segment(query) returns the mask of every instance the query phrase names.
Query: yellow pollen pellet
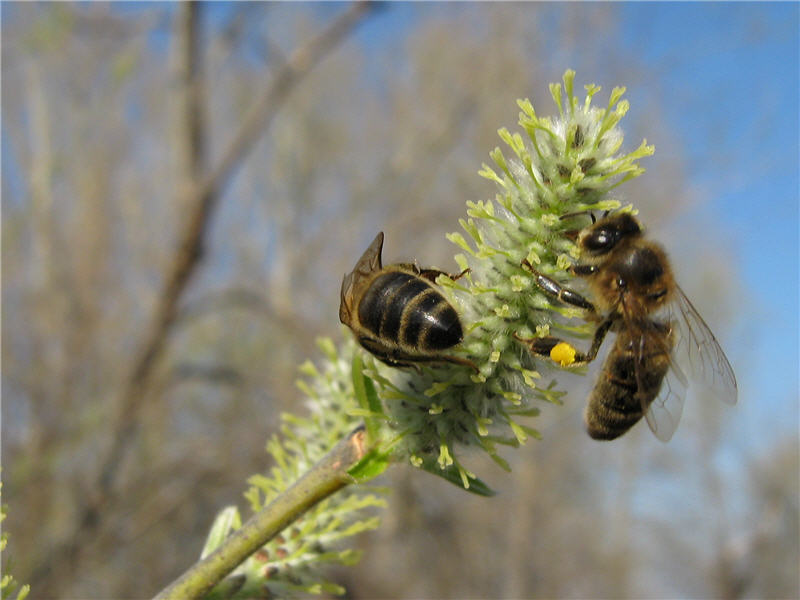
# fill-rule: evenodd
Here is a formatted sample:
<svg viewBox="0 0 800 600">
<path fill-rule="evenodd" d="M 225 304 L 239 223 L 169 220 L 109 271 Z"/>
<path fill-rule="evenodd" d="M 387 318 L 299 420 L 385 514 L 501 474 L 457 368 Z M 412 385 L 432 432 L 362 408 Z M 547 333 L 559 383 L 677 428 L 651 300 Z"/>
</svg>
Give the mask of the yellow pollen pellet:
<svg viewBox="0 0 800 600">
<path fill-rule="evenodd" d="M 569 344 L 564 342 L 559 342 L 550 350 L 550 358 L 562 366 L 567 366 L 575 362 L 576 349 Z"/>
</svg>

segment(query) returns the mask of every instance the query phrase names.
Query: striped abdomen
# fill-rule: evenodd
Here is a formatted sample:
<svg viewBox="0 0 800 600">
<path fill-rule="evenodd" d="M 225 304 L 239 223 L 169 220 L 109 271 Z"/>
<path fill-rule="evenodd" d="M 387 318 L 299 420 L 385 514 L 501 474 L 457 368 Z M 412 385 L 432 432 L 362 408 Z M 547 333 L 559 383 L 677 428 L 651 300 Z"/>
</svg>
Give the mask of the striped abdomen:
<svg viewBox="0 0 800 600">
<path fill-rule="evenodd" d="M 438 351 L 453 346 L 461 341 L 463 334 L 457 313 L 442 295 L 426 281 L 420 277 L 400 271 L 389 271 L 378 276 L 370 284 L 358 305 L 358 316 L 361 326 L 380 340 L 422 353 Z"/>
<path fill-rule="evenodd" d="M 641 390 L 637 381 L 637 360 L 633 348 L 638 348 L 639 340 L 621 331 L 614 346 L 606 359 L 595 386 L 590 394 L 584 415 L 587 431 L 592 438 L 606 440 L 614 439 L 622 435 L 638 422 L 657 396 L 670 365 L 669 353 L 664 350 L 669 345 L 666 337 L 653 333 L 654 337 L 648 345 L 646 341 L 638 367 Z"/>
</svg>

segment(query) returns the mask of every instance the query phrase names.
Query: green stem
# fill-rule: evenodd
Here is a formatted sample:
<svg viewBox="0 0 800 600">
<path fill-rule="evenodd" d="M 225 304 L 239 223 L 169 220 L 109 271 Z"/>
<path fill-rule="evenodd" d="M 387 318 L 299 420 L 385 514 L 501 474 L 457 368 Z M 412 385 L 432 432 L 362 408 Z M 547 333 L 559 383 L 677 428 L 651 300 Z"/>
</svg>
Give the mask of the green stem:
<svg viewBox="0 0 800 600">
<path fill-rule="evenodd" d="M 290 487 L 228 537 L 214 552 L 197 562 L 182 575 L 158 594 L 154 600 L 185 600 L 203 597 L 209 590 L 252 554 L 317 503 L 354 481 L 347 471 L 366 454 L 364 427 L 359 427 L 341 441 L 315 464 L 298 480 Z"/>
</svg>

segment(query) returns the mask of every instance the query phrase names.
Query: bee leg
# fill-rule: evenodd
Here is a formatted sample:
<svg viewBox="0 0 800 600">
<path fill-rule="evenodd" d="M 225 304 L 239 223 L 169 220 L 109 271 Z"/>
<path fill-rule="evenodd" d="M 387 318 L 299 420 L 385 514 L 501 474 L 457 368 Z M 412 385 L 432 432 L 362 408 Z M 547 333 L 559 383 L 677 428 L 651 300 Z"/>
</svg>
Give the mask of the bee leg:
<svg viewBox="0 0 800 600">
<path fill-rule="evenodd" d="M 382 362 L 392 367 L 403 368 L 411 366 L 416 366 L 394 355 L 389 351 L 378 341 L 368 336 L 361 336 L 357 339 L 361 346 L 372 354 L 376 358 Z"/>
<path fill-rule="evenodd" d="M 416 358 L 409 358 L 405 363 L 396 363 L 400 366 L 410 366 L 415 368 L 419 374 L 421 373 L 420 364 L 425 363 L 435 364 L 439 363 L 448 363 L 460 365 L 468 367 L 479 373 L 480 371 L 477 365 L 468 359 L 450 355 L 441 355 L 439 356 L 428 356 Z"/>
<path fill-rule="evenodd" d="M 422 374 L 419 365 L 411 362 L 407 362 L 399 361 L 385 355 L 383 356 L 377 356 L 376 354 L 376 358 L 385 364 L 391 367 L 396 368 L 414 368 L 418 374 Z"/>
<path fill-rule="evenodd" d="M 593 275 L 599 270 L 595 265 L 588 265 L 576 264 L 569 268 L 570 272 L 574 275 L 582 277 Z"/>
<path fill-rule="evenodd" d="M 476 373 L 480 373 L 480 371 L 476 364 L 471 361 L 467 359 L 455 356 L 443 356 L 436 359 L 441 361 L 466 366 L 472 368 Z"/>
<path fill-rule="evenodd" d="M 592 210 L 583 210 L 579 211 L 565 214 L 560 217 L 560 220 L 564 220 L 576 217 L 583 216 L 588 214 L 590 217 L 593 225 L 596 221 L 596 218 Z"/>
<path fill-rule="evenodd" d="M 543 292 L 565 304 L 571 305 L 588 311 L 594 313 L 596 312 L 594 305 L 581 295 L 571 289 L 563 287 L 553 279 L 535 270 L 528 260 L 524 259 L 521 265 L 534 275 L 536 284 Z"/>
<path fill-rule="evenodd" d="M 585 363 L 589 363 L 595 359 L 604 339 L 614 323 L 615 323 L 615 317 L 611 316 L 602 321 L 595 331 L 593 338 L 592 343 L 588 352 L 582 359 Z"/>
<path fill-rule="evenodd" d="M 440 275 L 444 275 L 455 281 L 459 279 L 470 271 L 471 269 L 467 268 L 457 274 L 450 274 L 440 270 L 434 269 L 424 269 L 419 271 L 419 276 L 428 280 L 435 283 L 436 278 Z"/>
<path fill-rule="evenodd" d="M 575 353 L 574 360 L 570 362 L 570 366 L 580 366 L 585 365 L 593 361 L 596 357 L 604 339 L 614 323 L 615 319 L 613 317 L 609 317 L 602 322 L 596 329 L 589 351 L 585 354 L 578 352 Z M 552 350 L 560 343 L 570 344 L 558 338 L 551 336 L 536 338 L 523 338 L 514 333 L 513 337 L 519 341 L 527 345 L 529 349 L 533 354 L 550 359 Z"/>
<path fill-rule="evenodd" d="M 551 350 L 558 344 L 562 342 L 562 340 L 558 338 L 550 336 L 534 338 L 522 338 L 517 333 L 513 333 L 514 338 L 528 346 L 529 350 L 536 355 L 549 358 Z"/>
<path fill-rule="evenodd" d="M 414 368 L 418 374 L 422 374 L 420 363 L 440 363 L 447 362 L 469 367 L 477 373 L 480 372 L 476 364 L 465 358 L 447 355 L 439 356 L 412 357 L 407 355 L 390 352 L 385 349 L 381 344 L 366 336 L 362 336 L 358 340 L 361 345 L 380 361 L 389 366 L 397 368 Z"/>
</svg>

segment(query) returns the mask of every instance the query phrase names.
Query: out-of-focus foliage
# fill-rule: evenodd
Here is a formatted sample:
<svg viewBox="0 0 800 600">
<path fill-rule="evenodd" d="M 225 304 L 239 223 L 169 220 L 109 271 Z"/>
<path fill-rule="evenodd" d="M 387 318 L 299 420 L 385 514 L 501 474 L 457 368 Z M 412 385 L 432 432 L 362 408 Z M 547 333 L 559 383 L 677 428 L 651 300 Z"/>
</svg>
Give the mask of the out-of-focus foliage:
<svg viewBox="0 0 800 600">
<path fill-rule="evenodd" d="M 181 301 L 179 317 L 148 391 L 135 444 L 119 468 L 115 502 L 104 507 L 95 535 L 80 540 L 80 564 L 59 555 L 33 581 L 29 576 L 55 542 L 74 529 L 103 449 L 109 446 L 108 422 L 118 413 L 120 393 L 149 318 L 185 212 L 179 198 L 181 162 L 174 5 L 3 4 L 2 303 L 2 454 L 9 515 L 5 522 L 17 578 L 32 584 L 31 597 L 148 597 L 193 561 L 220 506 L 242 502 L 239 493 L 247 476 L 272 467 L 263 442 L 280 429 L 280 412 L 303 413 L 293 384 L 297 365 L 316 354 L 313 341 L 319 335 L 340 336 L 336 310 L 341 277 L 380 228 L 399 245 L 386 260 L 415 259 L 452 271 L 451 248 L 442 235 L 454 229 L 467 201 L 488 198 L 494 189 L 475 172 L 496 140 L 498 124 L 516 121 L 515 98 L 530 97 L 536 107 L 549 103 L 547 87 L 569 65 L 591 81 L 623 82 L 638 94 L 626 128 L 627 139 L 656 141 L 658 152 L 645 176 L 625 185 L 651 227 L 685 206 L 685 164 L 661 113 L 661 98 L 643 64 L 617 44 L 618 5 L 479 4 L 419 6 L 402 36 L 391 26 L 392 4 L 355 39 L 333 52 L 295 89 L 219 201 L 199 270 Z M 513 454 L 514 475 L 487 481 L 500 494 L 489 502 L 410 469 L 388 471 L 394 491 L 383 527 L 361 537 L 364 559 L 338 579 L 355 597 L 720 596 L 729 588 L 752 596 L 797 595 L 797 521 L 786 508 L 797 494 L 796 448 L 721 453 L 721 440 L 737 440 L 718 414 L 719 430 L 709 433 L 706 418 L 693 425 L 689 403 L 680 434 L 665 453 L 646 431 L 634 431 L 614 446 L 597 445 L 582 435 L 579 415 L 588 380 L 580 380 L 563 409 L 543 412 L 538 424 L 544 440 Z M 237 3 L 203 18 L 202 50 L 208 162 L 213 164 L 251 101 L 289 53 L 330 18 L 329 8 L 296 4 Z M 723 258 L 709 261 L 720 287 L 698 285 L 722 314 L 733 314 Z M 766 534 L 758 529 L 768 490 L 779 501 Z M 707 232 L 676 243 L 691 252 Z"/>
<path fill-rule="evenodd" d="M 0 576 L 0 597 L 5 600 L 13 596 L 14 600 L 24 600 L 27 596 L 31 587 L 27 584 L 21 586 L 9 572 L 9 565 L 10 561 L 8 556 L 3 556 L 1 554 L 5 568 Z M 4 551 L 8 542 L 8 534 L 4 532 L 0 536 L 0 554 Z M 5 505 L 0 505 L 0 524 L 6 519 L 6 509 Z M 0 481 L 0 488 L 3 486 Z"/>
</svg>

